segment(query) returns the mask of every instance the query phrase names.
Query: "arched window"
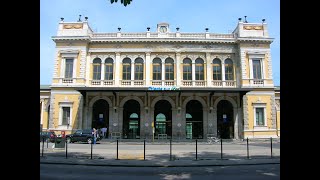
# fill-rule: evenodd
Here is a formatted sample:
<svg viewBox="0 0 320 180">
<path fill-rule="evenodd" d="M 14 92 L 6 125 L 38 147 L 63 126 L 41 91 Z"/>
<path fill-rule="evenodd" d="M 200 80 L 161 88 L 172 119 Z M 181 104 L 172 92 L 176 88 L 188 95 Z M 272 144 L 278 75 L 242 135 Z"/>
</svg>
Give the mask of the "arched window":
<svg viewBox="0 0 320 180">
<path fill-rule="evenodd" d="M 166 134 L 166 116 L 164 114 L 160 113 L 156 116 L 156 129 L 158 134 Z"/>
<path fill-rule="evenodd" d="M 105 80 L 113 80 L 113 59 L 111 58 L 107 58 L 105 61 Z"/>
<path fill-rule="evenodd" d="M 183 61 L 183 80 L 192 80 L 192 63 L 191 59 L 187 58 L 186 57 Z"/>
<path fill-rule="evenodd" d="M 234 79 L 233 72 L 233 63 L 231 59 L 226 59 L 225 62 L 225 80 L 232 80 Z"/>
<path fill-rule="evenodd" d="M 153 80 L 161 80 L 161 74 L 162 70 L 161 65 L 161 59 L 159 58 L 155 58 L 153 61 Z"/>
<path fill-rule="evenodd" d="M 195 60 L 195 80 L 204 80 L 204 61 L 200 58 L 199 58 Z"/>
<path fill-rule="evenodd" d="M 137 58 L 135 61 L 135 80 L 143 80 L 143 71 L 144 73 L 143 59 L 141 58 Z"/>
<path fill-rule="evenodd" d="M 101 78 L 101 59 L 99 58 L 95 58 L 93 61 L 93 80 L 100 80 Z"/>
<path fill-rule="evenodd" d="M 174 62 L 172 58 L 167 58 L 165 61 L 165 80 L 174 80 Z"/>
<path fill-rule="evenodd" d="M 221 61 L 217 58 L 215 58 L 212 63 L 213 65 L 212 70 L 213 68 L 213 80 L 222 80 L 221 77 L 222 77 L 221 74 Z"/>
<path fill-rule="evenodd" d="M 122 79 L 125 80 L 131 80 L 131 59 L 127 58 L 126 58 L 124 59 L 123 60 L 123 64 L 122 62 L 123 68 L 123 74 Z"/>
</svg>

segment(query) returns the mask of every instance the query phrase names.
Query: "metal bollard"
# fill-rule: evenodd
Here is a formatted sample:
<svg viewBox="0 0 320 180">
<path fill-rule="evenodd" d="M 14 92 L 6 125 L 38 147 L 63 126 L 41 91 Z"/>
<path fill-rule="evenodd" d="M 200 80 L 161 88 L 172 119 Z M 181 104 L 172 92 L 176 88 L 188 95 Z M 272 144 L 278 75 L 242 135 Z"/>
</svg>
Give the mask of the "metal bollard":
<svg viewBox="0 0 320 180">
<path fill-rule="evenodd" d="M 118 138 L 117 140 L 117 156 L 116 160 L 120 160 L 118 158 Z"/>
<path fill-rule="evenodd" d="M 270 139 L 270 144 L 271 142 L 270 146 L 271 144 L 271 158 L 273 158 L 272 145 L 272 136 Z"/>
<path fill-rule="evenodd" d="M 223 150 L 222 141 L 222 137 L 220 140 L 221 144 L 220 142 L 221 146 L 221 159 L 223 159 Z"/>
<path fill-rule="evenodd" d="M 170 138 L 170 162 L 172 159 L 172 140 Z"/>
<path fill-rule="evenodd" d="M 247 159 L 249 159 L 249 141 L 247 136 Z"/>
<path fill-rule="evenodd" d="M 65 141 L 66 145 L 66 160 L 67 158 L 67 143 L 68 145 L 67 141 L 68 140 Z"/>
<path fill-rule="evenodd" d="M 196 140 L 196 161 L 197 159 L 197 138 Z"/>
<path fill-rule="evenodd" d="M 145 138 L 144 140 L 144 161 L 145 159 Z"/>
<path fill-rule="evenodd" d="M 91 143 L 91 158 L 92 160 L 92 156 L 93 146 L 93 141 L 95 140 L 92 140 Z"/>
</svg>

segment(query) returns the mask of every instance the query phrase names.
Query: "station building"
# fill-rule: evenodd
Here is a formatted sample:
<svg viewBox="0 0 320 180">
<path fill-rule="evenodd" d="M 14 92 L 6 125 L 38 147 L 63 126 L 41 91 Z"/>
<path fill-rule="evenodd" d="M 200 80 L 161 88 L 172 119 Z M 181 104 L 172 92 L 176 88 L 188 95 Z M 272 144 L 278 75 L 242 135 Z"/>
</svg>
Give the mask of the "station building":
<svg viewBox="0 0 320 180">
<path fill-rule="evenodd" d="M 145 32 L 134 33 L 122 32 L 120 27 L 116 32 L 95 32 L 90 28 L 87 16 L 84 21 L 70 22 L 65 22 L 63 18 L 59 21 L 57 34 L 52 37 L 55 44 L 54 71 L 51 85 L 40 85 L 40 128 L 44 131 L 54 131 L 58 134 L 74 132 L 74 130 L 108 127 L 108 137 L 119 136 L 124 139 L 164 138 L 171 139 L 206 139 L 209 134 L 226 139 L 261 138 L 280 137 L 280 88 L 274 86 L 272 72 L 270 45 L 274 39 L 269 37 L 267 22 L 250 23 L 239 20 L 233 32 L 228 34 L 211 33 L 207 27 L 202 33 L 191 33 L 181 32 L 179 27 L 171 28 L 169 23 L 158 23 L 156 29 L 152 30 L 148 27 Z"/>
</svg>

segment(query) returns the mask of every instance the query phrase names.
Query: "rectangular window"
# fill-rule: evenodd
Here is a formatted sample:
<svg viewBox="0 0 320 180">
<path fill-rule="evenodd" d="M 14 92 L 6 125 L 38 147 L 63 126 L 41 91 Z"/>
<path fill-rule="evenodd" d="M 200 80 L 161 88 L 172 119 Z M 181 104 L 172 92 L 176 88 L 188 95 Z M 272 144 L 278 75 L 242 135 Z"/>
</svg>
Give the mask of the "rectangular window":
<svg viewBox="0 0 320 180">
<path fill-rule="evenodd" d="M 143 64 L 137 63 L 135 65 L 135 80 L 143 80 Z"/>
<path fill-rule="evenodd" d="M 165 64 L 165 71 L 166 75 L 165 73 L 165 79 L 168 80 L 174 80 L 174 67 L 172 63 L 169 63 Z"/>
<path fill-rule="evenodd" d="M 213 80 L 221 80 L 221 68 L 218 64 L 214 64 L 213 67 Z"/>
<path fill-rule="evenodd" d="M 195 69 L 195 74 L 196 72 L 195 77 L 195 79 L 198 80 L 204 80 L 204 68 L 203 64 L 196 64 Z"/>
<path fill-rule="evenodd" d="M 127 63 L 124 63 L 123 66 L 123 80 L 131 80 L 131 64 Z"/>
<path fill-rule="evenodd" d="M 256 79 L 262 79 L 261 66 L 261 60 L 259 59 L 254 59 L 252 60 L 253 72 L 253 78 Z"/>
<path fill-rule="evenodd" d="M 161 80 L 161 64 L 159 63 L 153 63 L 153 80 Z"/>
<path fill-rule="evenodd" d="M 263 126 L 265 125 L 264 112 L 264 108 L 256 108 L 256 125 L 259 126 Z"/>
<path fill-rule="evenodd" d="M 70 107 L 62 107 L 63 111 L 62 125 L 68 125 L 70 122 Z"/>
<path fill-rule="evenodd" d="M 101 64 L 97 63 L 98 64 L 93 64 L 93 80 L 100 80 L 101 78 Z"/>
<path fill-rule="evenodd" d="M 73 78 L 73 61 L 75 60 L 71 59 L 66 59 L 65 62 L 65 78 Z"/>
<path fill-rule="evenodd" d="M 192 80 L 192 68 L 191 64 L 183 64 L 183 80 Z"/>
<path fill-rule="evenodd" d="M 106 64 L 105 67 L 105 80 L 113 80 L 113 65 L 111 64 Z"/>
</svg>

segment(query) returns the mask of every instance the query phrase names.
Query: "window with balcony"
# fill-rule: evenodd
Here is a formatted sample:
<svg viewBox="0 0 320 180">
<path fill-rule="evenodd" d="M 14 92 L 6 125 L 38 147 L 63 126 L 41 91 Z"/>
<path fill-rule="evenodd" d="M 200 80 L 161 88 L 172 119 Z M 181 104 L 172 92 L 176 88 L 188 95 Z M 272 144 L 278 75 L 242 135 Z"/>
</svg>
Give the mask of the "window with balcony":
<svg viewBox="0 0 320 180">
<path fill-rule="evenodd" d="M 126 57 L 123 61 L 123 71 L 122 69 L 123 73 L 122 78 L 124 80 L 131 80 L 131 59 L 127 58 Z"/>
<path fill-rule="evenodd" d="M 135 61 L 135 78 L 133 79 L 138 80 L 143 80 L 143 71 L 144 73 L 143 59 L 139 58 L 138 57 Z"/>
<path fill-rule="evenodd" d="M 204 80 L 204 61 L 200 58 L 199 58 L 195 60 L 195 80 Z"/>
<path fill-rule="evenodd" d="M 73 78 L 73 67 L 74 59 L 66 59 L 65 62 L 65 78 Z"/>
<path fill-rule="evenodd" d="M 165 61 L 165 80 L 174 80 L 174 63 L 173 59 L 169 58 L 168 57 Z"/>
<path fill-rule="evenodd" d="M 95 58 L 93 61 L 93 80 L 100 80 L 101 78 L 101 59 L 99 58 Z"/>
<path fill-rule="evenodd" d="M 156 57 L 153 61 L 153 80 L 161 80 L 161 77 L 162 73 L 161 75 L 162 70 L 161 65 L 161 59 L 157 58 Z"/>
<path fill-rule="evenodd" d="M 226 59 L 225 62 L 225 80 L 234 80 L 233 69 L 233 63 L 231 59 Z"/>
<path fill-rule="evenodd" d="M 255 79 L 262 79 L 261 63 L 261 59 L 252 59 L 253 77 Z"/>
<path fill-rule="evenodd" d="M 105 80 L 113 80 L 113 59 L 111 58 L 107 58 L 105 61 Z"/>
<path fill-rule="evenodd" d="M 220 59 L 216 58 L 215 58 L 212 63 L 213 65 L 213 69 L 212 67 L 213 71 L 213 80 L 222 80 L 221 71 L 221 63 Z"/>
<path fill-rule="evenodd" d="M 192 63 L 191 59 L 187 58 L 186 57 L 183 61 L 183 80 L 192 80 Z"/>
</svg>

